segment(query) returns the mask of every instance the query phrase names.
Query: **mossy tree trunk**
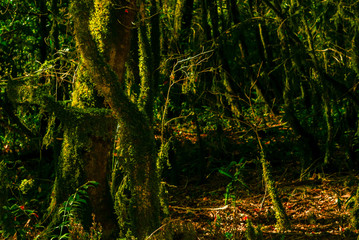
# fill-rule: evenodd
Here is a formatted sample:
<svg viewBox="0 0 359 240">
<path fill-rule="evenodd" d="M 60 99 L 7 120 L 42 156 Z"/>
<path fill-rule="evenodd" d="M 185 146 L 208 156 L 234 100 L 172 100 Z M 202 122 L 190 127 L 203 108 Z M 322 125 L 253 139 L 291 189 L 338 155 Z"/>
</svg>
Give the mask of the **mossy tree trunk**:
<svg viewBox="0 0 359 240">
<path fill-rule="evenodd" d="M 46 2 L 45 0 L 44 0 L 37 1 L 37 2 L 40 13 L 39 19 L 39 23 L 38 27 L 40 37 L 39 42 L 40 62 L 43 63 L 44 63 L 47 58 L 48 52 L 47 45 L 45 41 L 49 34 L 48 27 L 47 29 L 48 19 L 48 11 L 46 6 Z"/>
<path fill-rule="evenodd" d="M 105 1 L 97 2 L 93 5 L 91 1 L 73 1 L 72 10 L 76 42 L 83 61 L 90 74 L 94 85 L 110 107 L 119 127 L 118 135 L 125 174 L 127 179 L 127 183 L 130 194 L 122 201 L 116 203 L 116 208 L 121 209 L 119 218 L 120 228 L 123 237 L 129 232 L 139 239 L 143 239 L 159 226 L 160 201 L 159 196 L 159 181 L 156 160 L 154 136 L 149 123 L 144 113 L 140 112 L 137 106 L 126 97 L 122 85 L 125 62 L 130 47 L 130 32 L 135 13 L 136 5 L 125 1 Z M 102 52 L 109 53 L 109 60 L 103 57 Z M 94 15 L 90 14 L 94 9 Z M 102 30 L 97 33 L 96 29 Z"/>
<path fill-rule="evenodd" d="M 263 149 L 261 149 L 261 156 L 260 161 L 262 165 L 263 176 L 269 195 L 271 198 L 273 206 L 275 213 L 275 217 L 277 221 L 276 226 L 279 231 L 283 231 L 291 229 L 291 225 L 287 215 L 283 206 L 280 200 L 279 195 L 277 191 L 273 177 L 271 173 L 271 167 L 269 161 L 267 160 Z"/>
<path fill-rule="evenodd" d="M 141 110 L 145 112 L 150 122 L 154 121 L 153 120 L 153 114 L 154 86 L 153 69 L 154 71 L 153 64 L 153 55 L 151 45 L 152 41 L 150 41 L 148 34 L 148 30 L 144 20 L 145 19 L 141 20 L 141 25 L 138 32 L 139 36 L 138 41 L 138 47 L 140 57 L 139 60 L 139 64 L 141 80 L 141 91 L 138 100 L 138 105 Z M 143 12 L 145 8 L 144 3 L 141 3 L 141 9 Z"/>
<path fill-rule="evenodd" d="M 184 51 L 188 42 L 188 37 L 190 36 L 192 20 L 193 18 L 193 5 L 194 1 L 192 0 L 177 0 L 176 3 L 175 9 L 174 30 L 174 35 L 172 39 L 171 46 L 172 44 L 173 49 L 177 50 L 177 52 L 182 53 L 184 53 Z"/>
<path fill-rule="evenodd" d="M 75 192 L 78 187 L 89 181 L 95 181 L 100 184 L 94 189 L 90 189 L 88 193 L 89 194 L 90 210 L 78 214 L 77 218 L 86 226 L 90 225 L 91 211 L 96 215 L 96 219 L 100 222 L 103 228 L 103 239 L 111 239 L 117 236 L 117 228 L 116 217 L 114 213 L 113 202 L 109 190 L 108 179 L 112 157 L 111 155 L 116 126 L 116 122 L 109 110 L 103 109 L 103 101 L 98 95 L 90 81 L 91 79 L 86 68 L 80 62 L 74 87 L 71 111 L 64 116 L 57 114 L 57 117 L 61 120 L 64 127 L 64 133 L 61 153 L 57 165 L 56 172 L 56 176 L 50 210 L 56 209 L 57 205 L 67 200 L 68 197 Z"/>
<path fill-rule="evenodd" d="M 95 213 L 97 219 L 103 227 L 103 239 L 114 239 L 117 235 L 117 223 L 108 184 L 109 167 L 111 159 L 111 151 L 117 122 L 109 109 L 99 108 L 94 108 L 96 105 L 96 93 L 91 85 L 90 79 L 87 74 L 87 70 L 80 64 L 73 94 L 72 106 L 65 106 L 61 103 L 56 101 L 53 97 L 49 96 L 46 87 L 30 87 L 22 82 L 12 81 L 8 86 L 8 97 L 14 102 L 35 104 L 43 107 L 44 111 L 55 114 L 57 119 L 61 120 L 64 131 L 62 146 L 62 150 L 57 162 L 55 171 L 56 175 L 49 209 L 49 213 L 52 214 L 52 220 L 48 228 L 49 231 L 60 222 L 63 217 L 56 213 L 59 206 L 68 199 L 70 195 L 76 192 L 77 188 L 89 181 L 95 181 L 99 183 L 96 189 L 91 189 L 88 194 L 90 206 L 84 211 L 79 211 L 73 212 L 77 220 L 81 221 L 85 227 L 89 226 L 91 219 L 90 215 L 91 211 Z"/>
<path fill-rule="evenodd" d="M 141 25 L 139 28 L 136 46 L 138 46 L 139 60 L 139 70 L 141 77 L 141 91 L 138 100 L 139 108 L 145 112 L 151 125 L 153 122 L 154 99 L 158 91 L 158 87 L 160 75 L 159 73 L 160 61 L 160 27 L 158 10 L 156 1 L 152 0 L 150 6 L 150 16 L 147 16 L 146 11 L 148 7 L 145 2 L 141 2 L 140 10 L 141 20 Z M 146 18 L 150 18 L 150 24 L 146 23 Z"/>
<path fill-rule="evenodd" d="M 94 189 L 89 190 L 90 211 L 80 213 L 76 216 L 85 226 L 89 226 L 91 218 L 90 215 L 91 211 L 96 215 L 96 219 L 100 222 L 103 227 L 103 239 L 113 239 L 116 235 L 117 223 L 113 208 L 113 204 L 110 193 L 108 183 L 109 167 L 111 159 L 111 149 L 113 145 L 113 141 L 116 123 L 111 114 L 91 113 L 89 109 L 85 112 L 81 113 L 81 109 L 77 109 L 77 114 L 73 108 L 71 114 L 66 117 L 67 121 L 63 121 L 64 129 L 64 134 L 61 154 L 56 169 L 56 176 L 50 209 L 56 209 L 57 205 L 67 200 L 70 195 L 75 192 L 78 187 L 84 184 L 88 181 L 95 181 L 100 184 Z"/>
<path fill-rule="evenodd" d="M 320 64 L 317 58 L 313 34 L 310 29 L 307 20 L 302 16 L 302 21 L 304 26 L 308 41 L 308 51 L 313 63 L 314 68 L 318 75 L 318 79 L 321 86 L 321 97 L 324 104 L 324 115 L 326 123 L 327 131 L 327 137 L 325 146 L 325 150 L 324 165 L 331 164 L 333 148 L 334 133 L 333 124 L 334 122 L 332 114 L 332 110 L 331 101 L 329 95 L 329 89 L 326 85 L 325 80 L 325 76 L 323 76 L 323 68 Z"/>
</svg>

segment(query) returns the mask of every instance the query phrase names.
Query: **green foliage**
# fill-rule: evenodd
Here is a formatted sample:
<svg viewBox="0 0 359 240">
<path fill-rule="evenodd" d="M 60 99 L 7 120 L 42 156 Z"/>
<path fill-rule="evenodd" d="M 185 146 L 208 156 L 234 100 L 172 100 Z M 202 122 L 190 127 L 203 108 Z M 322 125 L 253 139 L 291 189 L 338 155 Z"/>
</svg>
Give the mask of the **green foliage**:
<svg viewBox="0 0 359 240">
<path fill-rule="evenodd" d="M 6 206 L 2 206 L 4 214 L 2 216 L 2 221 L 6 222 L 6 224 L 2 224 L 2 229 L 0 232 L 2 237 L 9 238 L 13 236 L 16 236 L 22 239 L 28 239 L 33 237 L 35 238 L 44 228 L 39 221 L 38 223 L 39 217 L 37 213 L 36 215 L 36 211 L 29 209 L 23 205 L 18 205 L 16 202 L 11 205 Z M 16 199 L 12 198 L 8 200 L 9 204 L 16 201 Z"/>
<path fill-rule="evenodd" d="M 232 202 L 235 206 L 236 196 L 236 192 L 239 187 L 243 187 L 248 190 L 250 190 L 243 180 L 243 172 L 245 169 L 245 162 L 244 158 L 241 158 L 238 162 L 232 161 L 228 166 L 220 168 L 218 172 L 231 179 L 230 183 L 228 184 L 226 188 L 225 199 L 225 205 L 227 205 L 229 199 L 232 199 Z M 232 171 L 234 167 L 234 174 L 231 173 L 231 169 Z"/>
<path fill-rule="evenodd" d="M 20 184 L 16 181 L 16 177 L 13 171 L 8 167 L 12 164 L 6 164 L 5 161 L 1 161 L 0 166 L 0 178 L 1 182 L 0 187 L 1 194 L 0 199 L 0 228 L 1 226 L 0 236 L 7 239 L 16 236 L 22 239 L 34 239 L 44 229 L 39 219 L 38 211 L 34 210 L 35 204 L 36 201 L 27 201 L 24 194 L 30 194 L 30 191 L 33 187 L 34 183 L 34 179 L 23 179 Z M 18 173 L 24 171 L 23 167 L 18 167 Z"/>
<path fill-rule="evenodd" d="M 178 179 L 196 177 L 198 166 L 207 173 L 214 168 L 229 180 L 225 195 L 225 204 L 236 202 L 238 189 L 249 189 L 243 179 L 249 164 L 243 159 L 254 159 L 258 154 L 256 141 L 251 134 L 255 128 L 265 146 L 266 156 L 261 157 L 264 177 L 269 181 L 269 191 L 276 191 L 275 181 L 266 172 L 272 162 L 276 170 L 283 163 L 299 166 L 301 176 L 308 176 L 310 171 L 320 171 L 325 162 L 325 170 L 356 170 L 359 155 L 358 80 L 359 71 L 358 10 L 359 3 L 354 1 L 186 1 L 182 0 L 162 1 L 143 1 L 139 9 L 115 5 L 112 1 L 74 1 L 79 4 L 69 13 L 69 1 L 33 1 L 5 0 L 0 3 L 0 189 L 0 216 L 4 237 L 27 237 L 28 232 L 36 233 L 43 228 L 35 216 L 44 214 L 51 194 L 50 187 L 55 177 L 66 176 L 62 181 L 55 181 L 55 188 L 68 187 L 72 193 L 83 173 L 83 153 L 96 148 L 89 139 L 106 136 L 108 141 L 112 141 L 111 119 L 102 128 L 92 128 L 106 117 L 115 113 L 113 103 L 125 103 L 117 107 L 129 117 L 119 122 L 121 136 L 114 176 L 112 193 L 117 192 L 119 173 L 126 175 L 116 197 L 121 202 L 115 211 L 125 218 L 134 213 L 128 208 L 136 205 L 135 186 L 142 186 L 148 176 L 157 181 L 165 168 L 176 168 Z M 124 36 L 114 36 L 115 42 L 110 39 L 110 24 L 123 24 L 122 18 L 134 14 L 135 10 L 139 12 L 128 29 L 138 28 L 131 55 L 137 52 L 137 61 L 129 63 L 125 74 L 129 79 L 127 94 L 148 115 L 134 113 L 137 108 L 122 95 L 121 101 L 108 102 L 108 94 L 99 95 L 94 79 L 95 69 L 107 69 L 107 51 L 114 45 L 122 47 Z M 84 187 L 80 187 L 61 207 L 62 227 L 57 229 L 65 238 L 69 236 L 71 228 L 83 232 L 73 216 L 87 201 Z M 76 17 L 90 29 L 89 40 L 94 40 L 96 45 L 78 44 L 79 48 L 84 46 L 98 48 L 100 57 L 82 59 L 76 56 L 74 35 L 71 31 Z M 113 82 L 106 82 L 107 93 L 122 92 L 124 88 L 115 77 Z M 356 205 L 352 210 L 352 225 L 357 228 L 358 208 L 354 197 L 346 201 Z M 155 150 L 152 133 L 152 128 L 157 136 L 166 139 Z M 130 238 L 134 233 L 127 231 L 132 223 L 125 219 L 123 236 Z M 277 219 L 284 219 L 283 209 L 276 203 Z M 99 79 L 106 80 L 112 75 L 100 70 Z M 118 11 L 120 19 L 111 20 L 112 9 Z M 85 69 L 85 60 L 95 61 L 89 69 Z M 62 159 L 57 162 L 61 143 L 63 147 Z M 88 27 L 83 20 L 87 12 L 90 18 Z M 99 115 L 95 107 L 108 108 Z M 25 223 L 30 220 L 32 229 L 24 229 Z M 147 185 L 152 189 L 160 189 L 157 183 Z M 161 193 L 151 195 L 166 195 L 166 189 L 162 188 Z M 144 164 L 157 158 L 157 164 Z M 166 201 L 161 201 L 167 215 Z M 152 111 L 156 119 L 152 125 Z M 338 196 L 338 207 L 343 204 Z M 234 238 L 228 233 L 225 238 Z M 159 24 L 154 24 L 158 16 Z M 346 185 L 353 187 L 355 182 Z"/>
<path fill-rule="evenodd" d="M 20 184 L 19 189 L 22 193 L 23 194 L 27 194 L 33 187 L 34 189 L 34 180 L 32 179 L 23 179 Z"/>
<path fill-rule="evenodd" d="M 73 238 L 72 234 L 79 234 L 78 231 L 83 231 L 80 226 L 76 223 L 78 217 L 83 209 L 87 206 L 88 196 L 87 192 L 90 187 L 94 188 L 99 184 L 94 181 L 89 181 L 76 189 L 76 192 L 71 195 L 62 205 L 59 209 L 58 213 L 61 219 L 61 223 L 53 230 L 57 230 L 59 233 L 51 237 L 51 239 L 92 239 L 85 236 L 90 236 L 88 233 L 83 233 L 85 237 L 81 235 L 81 237 Z M 91 236 L 93 234 L 97 237 L 94 239 L 99 239 L 100 235 L 101 235 L 101 231 L 94 230 L 94 233 L 91 232 Z M 93 224 L 95 224 L 94 221 L 94 216 L 93 219 Z"/>
</svg>

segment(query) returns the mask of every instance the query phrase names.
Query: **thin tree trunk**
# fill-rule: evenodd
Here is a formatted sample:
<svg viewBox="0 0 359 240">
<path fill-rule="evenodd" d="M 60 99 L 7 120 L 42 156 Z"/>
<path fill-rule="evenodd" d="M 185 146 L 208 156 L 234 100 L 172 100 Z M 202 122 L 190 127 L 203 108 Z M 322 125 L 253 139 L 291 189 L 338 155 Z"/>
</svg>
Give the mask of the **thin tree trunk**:
<svg viewBox="0 0 359 240">
<path fill-rule="evenodd" d="M 52 39 L 52 44 L 50 45 L 51 49 L 51 54 L 55 54 L 59 49 L 60 48 L 59 39 L 59 31 L 57 19 L 59 17 L 57 16 L 59 13 L 58 0 L 52 0 L 51 2 L 51 6 L 52 20 L 52 24 L 50 34 L 49 33 L 51 41 Z"/>
<path fill-rule="evenodd" d="M 274 180 L 271 173 L 271 167 L 269 161 L 267 160 L 263 149 L 261 149 L 261 156 L 260 161 L 262 165 L 263 175 L 264 180 L 270 197 L 271 197 L 272 202 L 275 213 L 276 221 L 277 219 L 276 225 L 277 229 L 281 232 L 282 231 L 289 230 L 291 227 L 288 217 L 282 204 L 280 200 Z"/>
<path fill-rule="evenodd" d="M 47 13 L 46 2 L 45 0 L 41 0 L 37 3 L 39 3 L 39 9 L 40 13 L 39 22 L 40 42 L 39 44 L 40 56 L 40 62 L 43 63 L 44 63 L 47 58 L 47 45 L 45 41 L 48 36 L 48 31 L 47 26 L 48 18 Z"/>
<path fill-rule="evenodd" d="M 147 27 L 143 21 L 139 29 L 139 41 L 138 43 L 140 56 L 139 60 L 140 68 L 141 84 L 140 95 L 138 101 L 139 108 L 145 112 L 150 122 L 154 121 L 153 120 L 153 113 L 154 85 L 154 81 L 152 73 L 153 71 L 153 58 L 150 41 L 148 37 L 147 31 Z M 144 6 L 140 8 L 144 10 Z"/>
<path fill-rule="evenodd" d="M 157 1 L 155 0 L 151 0 L 151 4 L 150 13 L 152 17 L 151 18 L 151 33 L 150 37 L 151 41 L 152 57 L 153 57 L 152 64 L 152 69 L 151 76 L 153 80 L 153 96 L 157 96 L 159 89 L 160 73 L 161 51 L 161 45 L 160 18 L 160 14 L 157 5 Z M 150 123 L 154 122 L 153 121 L 153 115 L 151 119 L 150 118 Z M 152 116 L 153 114 L 153 108 L 152 110 Z"/>
<path fill-rule="evenodd" d="M 208 3 L 207 5 L 207 0 L 201 0 L 201 7 L 202 13 L 201 15 L 203 27 L 205 34 L 207 40 L 211 39 L 211 34 L 210 27 L 209 27 L 207 15 L 208 15 L 207 9 Z"/>
</svg>

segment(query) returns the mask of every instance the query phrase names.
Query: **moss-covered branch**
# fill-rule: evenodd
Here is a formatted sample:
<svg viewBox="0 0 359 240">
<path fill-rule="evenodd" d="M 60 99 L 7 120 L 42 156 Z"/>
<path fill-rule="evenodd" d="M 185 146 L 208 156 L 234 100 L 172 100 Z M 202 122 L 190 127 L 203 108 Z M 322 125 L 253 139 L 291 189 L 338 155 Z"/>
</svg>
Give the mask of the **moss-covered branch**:
<svg viewBox="0 0 359 240">
<path fill-rule="evenodd" d="M 14 114 L 14 110 L 12 105 L 7 96 L 5 94 L 3 101 L 1 101 L 0 106 L 4 111 L 5 114 L 10 120 L 13 125 L 14 123 L 16 127 L 13 127 L 11 126 L 5 121 L 0 120 L 0 125 L 1 125 L 14 131 L 18 133 L 26 136 L 30 138 L 33 138 L 37 135 L 31 131 L 27 126 L 22 123 L 18 117 Z"/>
<path fill-rule="evenodd" d="M 45 111 L 51 113 L 55 113 L 55 115 L 59 120 L 68 124 L 78 124 L 85 121 L 89 124 L 97 124 L 100 119 L 107 118 L 113 118 L 110 109 L 100 108 L 81 108 L 68 106 L 60 101 L 56 101 L 54 97 L 46 93 L 46 88 L 44 87 L 27 85 L 22 82 L 16 81 L 11 81 L 8 85 L 8 96 L 11 101 L 19 104 L 23 104 L 25 103 L 38 105 L 44 107 Z"/>
</svg>

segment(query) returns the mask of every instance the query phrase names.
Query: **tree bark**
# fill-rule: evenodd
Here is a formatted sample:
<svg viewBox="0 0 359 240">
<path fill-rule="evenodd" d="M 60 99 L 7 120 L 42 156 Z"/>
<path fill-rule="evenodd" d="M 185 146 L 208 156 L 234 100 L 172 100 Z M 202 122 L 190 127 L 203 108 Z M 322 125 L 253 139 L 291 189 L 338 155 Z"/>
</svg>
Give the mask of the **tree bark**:
<svg viewBox="0 0 359 240">
<path fill-rule="evenodd" d="M 263 148 L 261 150 L 261 154 L 260 161 L 262 165 L 263 175 L 264 180 L 270 197 L 271 197 L 272 202 L 275 213 L 276 221 L 277 219 L 276 226 L 280 232 L 291 229 L 291 225 L 287 215 L 279 197 L 278 190 L 277 192 L 277 188 L 275 185 L 273 177 L 271 173 L 271 166 L 269 162 L 266 158 Z"/>
<path fill-rule="evenodd" d="M 107 65 L 101 56 L 96 43 L 93 39 L 89 28 L 91 5 L 86 1 L 74 1 L 72 8 L 72 13 L 74 21 L 75 38 L 77 46 L 85 65 L 91 74 L 93 83 L 110 107 L 118 123 L 119 127 L 118 135 L 124 161 L 123 164 L 128 181 L 129 189 L 131 193 L 126 201 L 116 203 L 118 208 L 120 228 L 123 237 L 130 232 L 139 239 L 143 239 L 158 227 L 159 223 L 159 209 L 160 205 L 159 192 L 159 178 L 157 173 L 154 137 L 153 133 L 146 117 L 139 111 L 138 107 L 129 100 L 124 93 L 121 86 L 124 70 L 124 64 L 130 48 L 130 31 L 135 13 L 136 6 L 132 3 L 125 1 L 116 1 L 117 5 L 116 10 L 113 12 L 120 11 L 115 14 L 109 14 L 111 24 L 103 27 L 101 19 L 91 19 L 94 23 L 109 30 L 110 37 L 105 38 L 111 42 L 105 45 L 110 53 L 116 53 L 116 57 L 110 58 Z M 112 68 L 115 62 L 117 67 Z"/>
</svg>

